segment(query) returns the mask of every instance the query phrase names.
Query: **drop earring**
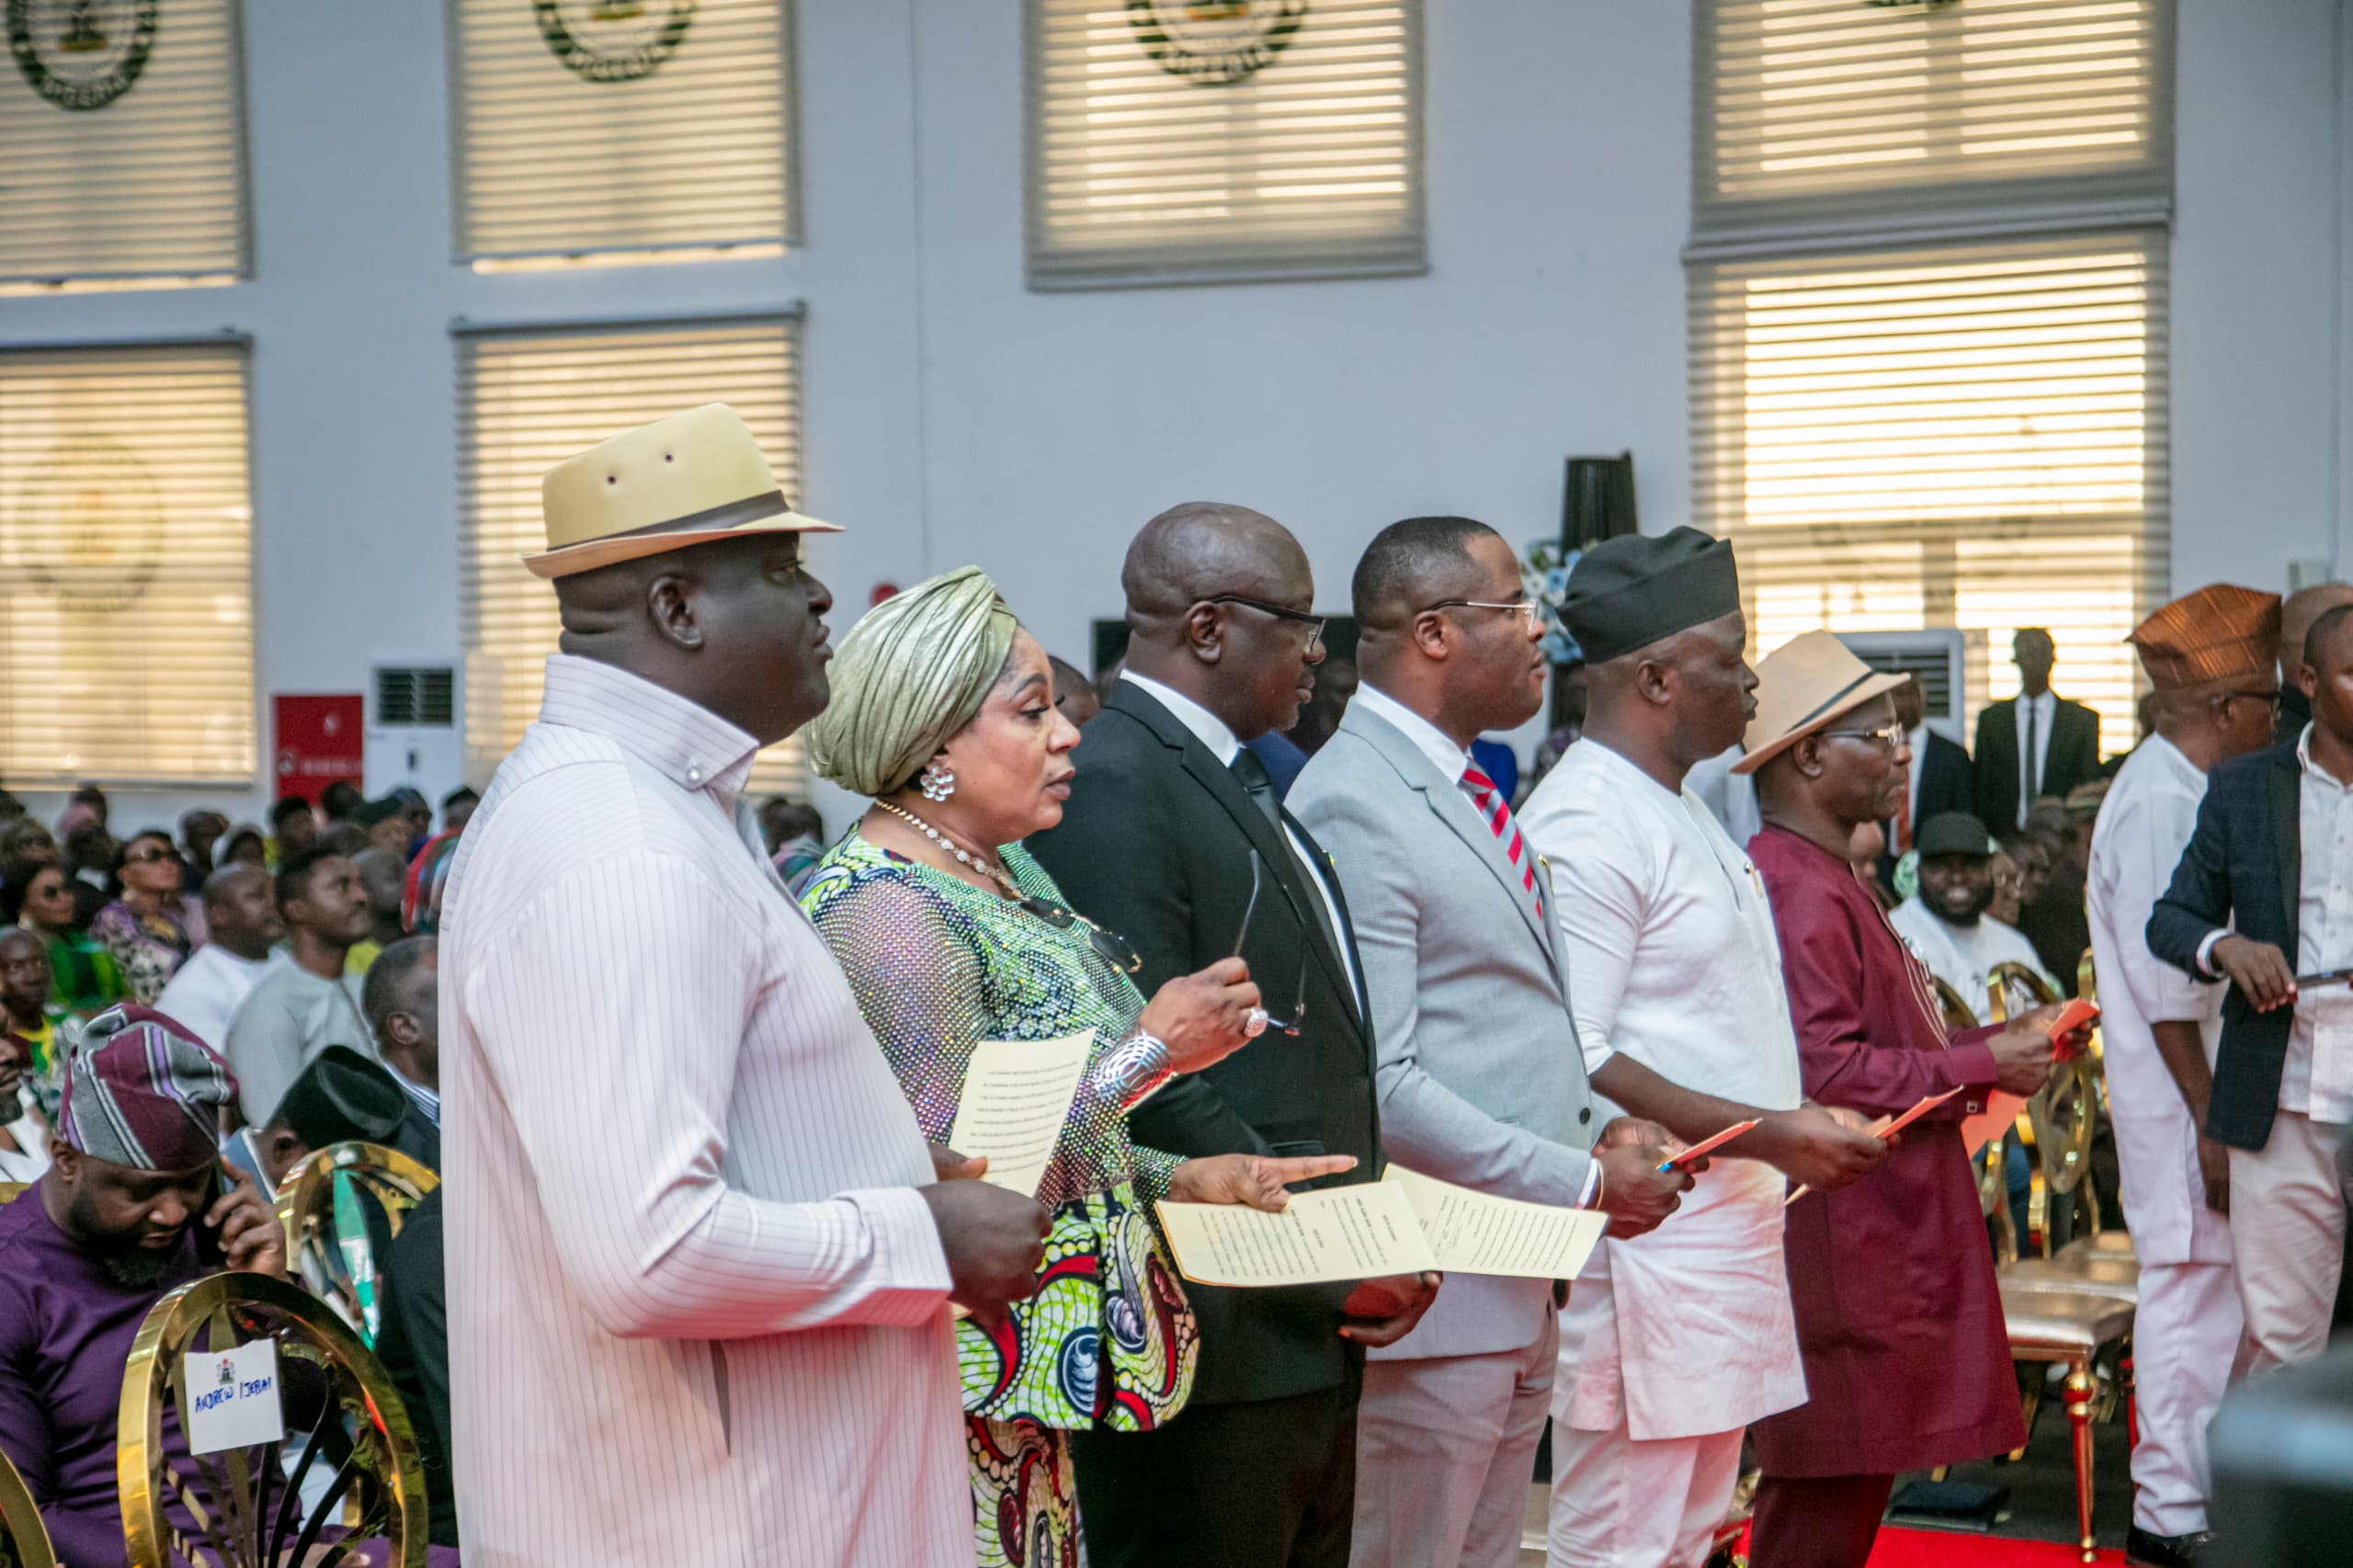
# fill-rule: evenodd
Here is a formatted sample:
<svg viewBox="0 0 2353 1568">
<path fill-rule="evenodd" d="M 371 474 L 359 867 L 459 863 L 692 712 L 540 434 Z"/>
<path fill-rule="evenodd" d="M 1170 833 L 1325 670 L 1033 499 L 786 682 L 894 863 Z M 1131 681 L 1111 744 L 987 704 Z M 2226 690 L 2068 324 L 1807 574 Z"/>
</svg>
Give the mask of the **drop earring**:
<svg viewBox="0 0 2353 1568">
<path fill-rule="evenodd" d="M 947 801 L 954 793 L 956 779 L 952 768 L 941 758 L 937 757 L 926 765 L 918 778 L 920 793 L 927 800 L 936 802 Z"/>
</svg>

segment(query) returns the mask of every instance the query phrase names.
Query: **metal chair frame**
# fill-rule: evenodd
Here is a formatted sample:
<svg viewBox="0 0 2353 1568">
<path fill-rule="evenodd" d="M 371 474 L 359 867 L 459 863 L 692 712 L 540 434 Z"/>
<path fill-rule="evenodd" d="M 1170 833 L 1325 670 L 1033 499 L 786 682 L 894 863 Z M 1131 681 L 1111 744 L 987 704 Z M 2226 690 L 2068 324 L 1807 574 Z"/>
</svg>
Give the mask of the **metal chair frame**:
<svg viewBox="0 0 2353 1568">
<path fill-rule="evenodd" d="M 278 1189 L 276 1210 L 284 1230 L 290 1270 L 335 1308 L 371 1348 L 381 1323 L 377 1291 L 380 1270 L 368 1234 L 346 1234 L 335 1212 L 338 1195 L 365 1194 L 384 1214 L 390 1239 L 398 1238 L 410 1210 L 438 1185 L 439 1177 L 424 1165 L 396 1150 L 369 1142 L 347 1142 L 315 1151 L 290 1171 Z"/>
<path fill-rule="evenodd" d="M 160 1299 L 142 1323 L 126 1363 L 118 1426 L 118 1479 L 131 1568 L 170 1568 L 205 1551 L 222 1568 L 273 1568 L 289 1562 L 328 1568 L 357 1556 L 335 1543 L 314 1559 L 324 1530 L 340 1522 L 353 1539 L 385 1538 L 391 1568 L 422 1568 L 426 1562 L 427 1508 L 423 1470 L 410 1421 L 386 1373 L 349 1328 L 317 1299 L 275 1277 L 223 1271 L 182 1287 Z M 217 1351 L 264 1337 L 276 1340 L 281 1364 L 305 1363 L 321 1372 L 329 1391 L 291 1475 L 283 1472 L 284 1447 L 273 1444 L 190 1457 L 186 1470 L 169 1460 L 163 1445 L 164 1402 L 174 1400 L 187 1431 L 186 1358 L 191 1350 Z M 305 1513 L 301 1484 L 323 1454 L 335 1466 L 324 1494 Z M 182 1539 L 165 1513 L 167 1493 L 190 1512 L 200 1536 Z"/>
<path fill-rule="evenodd" d="M 0 1453 L 0 1568 L 56 1568 L 56 1559 L 40 1510 L 27 1485 L 4 1451 Z"/>
<path fill-rule="evenodd" d="M 2091 1057 L 2080 1055 L 2056 1067 L 2042 1090 L 2028 1100 L 2025 1113 L 2036 1158 L 2036 1182 L 2029 1201 L 2029 1231 L 2042 1238 L 2042 1252 L 2049 1256 L 2073 1238 L 2075 1219 L 2080 1214 L 2087 1233 L 2097 1234 L 2103 1224 L 2096 1187 L 2086 1181 L 2101 1099 Z M 2006 1021 L 2018 999 L 2037 1007 L 2061 1000 L 2044 977 L 2026 965 L 2005 960 L 1989 973 L 1989 1004 L 1994 1022 Z"/>
</svg>

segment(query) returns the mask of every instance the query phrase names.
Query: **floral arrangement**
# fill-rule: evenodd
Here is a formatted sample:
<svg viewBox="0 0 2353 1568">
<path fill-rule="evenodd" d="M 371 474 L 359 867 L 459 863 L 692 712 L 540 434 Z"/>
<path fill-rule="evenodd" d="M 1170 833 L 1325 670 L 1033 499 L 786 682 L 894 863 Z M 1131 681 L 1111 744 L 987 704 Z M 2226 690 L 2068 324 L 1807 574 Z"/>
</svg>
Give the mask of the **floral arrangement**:
<svg viewBox="0 0 2353 1568">
<path fill-rule="evenodd" d="M 1582 550 L 1565 550 L 1558 538 L 1536 540 L 1528 546 L 1519 564 L 1526 594 L 1541 607 L 1545 628 L 1542 645 L 1548 660 L 1557 668 L 1583 658 L 1581 648 L 1565 625 L 1562 613 L 1569 574 L 1581 556 Z"/>
</svg>

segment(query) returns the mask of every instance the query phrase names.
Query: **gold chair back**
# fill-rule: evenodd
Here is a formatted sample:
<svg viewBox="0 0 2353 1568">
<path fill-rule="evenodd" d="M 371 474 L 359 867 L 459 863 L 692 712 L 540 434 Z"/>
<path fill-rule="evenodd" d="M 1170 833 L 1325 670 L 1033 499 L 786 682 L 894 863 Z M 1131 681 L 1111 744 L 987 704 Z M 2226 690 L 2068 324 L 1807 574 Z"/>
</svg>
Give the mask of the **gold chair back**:
<svg viewBox="0 0 2353 1568">
<path fill-rule="evenodd" d="M 12 1201 L 24 1191 L 29 1184 L 15 1182 L 0 1182 L 0 1204 Z"/>
<path fill-rule="evenodd" d="M 2092 1057 L 2084 1053 L 2056 1066 L 2042 1089 L 2027 1101 L 2026 1110 L 2038 1158 L 2038 1188 L 2031 1202 L 2032 1224 L 2044 1237 L 2048 1255 L 2073 1237 L 2055 1233 L 2072 1230 L 2078 1216 L 2094 1234 L 2100 1229 L 2097 1195 L 2085 1182 L 2100 1110 L 2099 1086 Z M 2007 961 L 1995 966 L 1989 976 L 1989 997 L 1995 1019 L 2006 1019 L 2016 1006 L 2043 1006 L 2062 1000 L 2043 976 L 2026 965 Z"/>
<path fill-rule="evenodd" d="M 381 1145 L 350 1141 L 315 1151 L 288 1174 L 278 1191 L 278 1212 L 285 1233 L 290 1270 L 320 1298 L 333 1304 L 371 1348 L 381 1324 L 378 1263 L 369 1225 L 370 1209 L 383 1220 L 386 1244 L 398 1236 L 411 1210 L 439 1184 L 438 1176 L 410 1156 Z"/>
<path fill-rule="evenodd" d="M 0 1568 L 55 1568 L 56 1562 L 44 1523 L 30 1492 L 5 1452 L 0 1452 Z"/>
<path fill-rule="evenodd" d="M 1966 1000 L 1957 989 L 1941 978 L 1931 975 L 1931 979 L 1938 997 L 1944 1024 L 1949 1029 L 1962 1030 L 1979 1027 L 1979 1020 Z"/>
<path fill-rule="evenodd" d="M 126 1365 L 118 1426 L 118 1479 L 131 1568 L 175 1568 L 204 1552 L 220 1568 L 276 1568 L 286 1562 L 329 1568 L 357 1557 L 322 1536 L 336 1524 L 335 1540 L 383 1540 L 392 1568 L 421 1568 L 426 1560 L 427 1508 L 423 1470 L 407 1415 L 381 1366 L 335 1314 L 301 1290 L 265 1275 L 223 1271 L 183 1287 L 159 1300 L 139 1330 Z M 190 1352 L 210 1356 L 264 1337 L 275 1341 L 285 1392 L 297 1367 L 324 1396 L 308 1433 L 297 1430 L 295 1401 L 284 1400 L 290 1442 L 173 1459 L 163 1445 L 164 1403 L 174 1401 L 186 1431 L 188 1393 L 183 1371 Z M 170 1502 L 183 1509 L 194 1535 L 185 1534 L 166 1511 Z M 300 1460 L 289 1473 L 283 1457 L 300 1440 Z M 325 1485 L 306 1506 L 303 1492 L 319 1478 Z"/>
</svg>

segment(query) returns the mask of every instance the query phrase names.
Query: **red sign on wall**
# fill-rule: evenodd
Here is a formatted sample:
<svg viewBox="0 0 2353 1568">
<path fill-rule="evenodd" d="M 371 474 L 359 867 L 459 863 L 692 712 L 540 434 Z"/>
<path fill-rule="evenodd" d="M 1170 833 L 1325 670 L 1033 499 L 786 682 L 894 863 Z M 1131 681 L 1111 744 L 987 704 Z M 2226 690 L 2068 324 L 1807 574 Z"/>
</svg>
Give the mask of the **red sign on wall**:
<svg viewBox="0 0 2353 1568">
<path fill-rule="evenodd" d="M 364 700 L 361 693 L 281 695 L 273 696 L 273 735 L 277 797 L 299 796 L 315 802 L 327 785 L 340 778 L 360 787 L 364 764 Z"/>
</svg>

